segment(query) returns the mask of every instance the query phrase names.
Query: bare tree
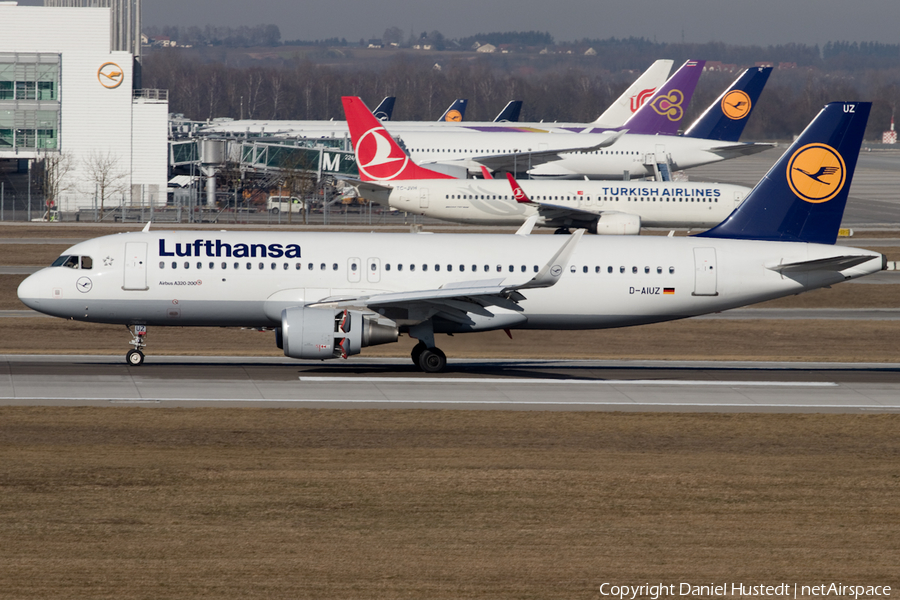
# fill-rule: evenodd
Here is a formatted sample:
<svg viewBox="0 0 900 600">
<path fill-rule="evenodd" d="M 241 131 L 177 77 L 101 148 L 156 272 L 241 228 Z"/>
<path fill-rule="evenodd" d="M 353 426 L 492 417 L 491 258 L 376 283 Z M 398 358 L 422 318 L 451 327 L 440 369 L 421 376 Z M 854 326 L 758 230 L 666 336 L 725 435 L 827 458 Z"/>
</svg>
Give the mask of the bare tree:
<svg viewBox="0 0 900 600">
<path fill-rule="evenodd" d="M 109 151 L 93 150 L 84 160 L 84 169 L 88 187 L 88 192 L 96 192 L 99 203 L 99 214 L 102 219 L 107 199 L 111 199 L 116 195 L 125 193 L 127 182 L 126 172 L 119 166 L 119 160 L 118 156 Z"/>
<path fill-rule="evenodd" d="M 71 153 L 51 151 L 45 151 L 38 164 L 38 174 L 48 211 L 55 205 L 58 205 L 59 195 L 71 189 L 72 182 L 69 176 L 74 168 L 74 162 Z M 51 215 L 47 214 L 48 220 Z"/>
</svg>

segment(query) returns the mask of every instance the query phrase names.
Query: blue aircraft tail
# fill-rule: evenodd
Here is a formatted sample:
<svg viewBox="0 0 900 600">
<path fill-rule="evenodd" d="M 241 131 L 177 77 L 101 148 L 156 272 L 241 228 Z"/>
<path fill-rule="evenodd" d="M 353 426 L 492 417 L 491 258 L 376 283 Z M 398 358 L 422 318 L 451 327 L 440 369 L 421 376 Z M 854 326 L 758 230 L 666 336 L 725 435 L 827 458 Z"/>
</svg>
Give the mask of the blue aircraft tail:
<svg viewBox="0 0 900 600">
<path fill-rule="evenodd" d="M 723 222 L 697 237 L 803 242 L 832 244 L 836 241 L 872 103 L 833 102 L 826 105 L 745 199 Z"/>
<path fill-rule="evenodd" d="M 509 102 L 493 121 L 494 122 L 518 122 L 523 102 L 514 100 Z"/>
<path fill-rule="evenodd" d="M 456 99 L 437 121 L 442 122 L 446 121 L 450 122 L 459 122 L 463 120 L 467 104 L 467 99 Z"/>
<path fill-rule="evenodd" d="M 385 97 L 373 112 L 376 118 L 381 121 L 390 121 L 392 117 L 396 97 Z"/>
<path fill-rule="evenodd" d="M 738 141 L 762 91 L 772 71 L 772 67 L 755 67 L 746 70 L 684 133 L 684 137 L 689 137 L 734 142 Z"/>
</svg>

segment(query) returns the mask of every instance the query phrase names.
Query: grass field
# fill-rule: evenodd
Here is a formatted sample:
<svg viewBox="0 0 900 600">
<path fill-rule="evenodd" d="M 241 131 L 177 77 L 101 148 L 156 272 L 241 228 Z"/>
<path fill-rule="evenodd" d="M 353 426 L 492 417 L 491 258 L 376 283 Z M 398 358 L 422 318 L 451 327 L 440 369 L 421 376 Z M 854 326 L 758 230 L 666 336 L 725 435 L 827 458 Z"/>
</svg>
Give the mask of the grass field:
<svg viewBox="0 0 900 600">
<path fill-rule="evenodd" d="M 0 598 L 561 598 L 597 598 L 600 583 L 823 582 L 899 586 L 900 492 L 898 416 L 646 414 L 423 411 L 368 411 L 111 408 L 0 408 Z"/>
</svg>

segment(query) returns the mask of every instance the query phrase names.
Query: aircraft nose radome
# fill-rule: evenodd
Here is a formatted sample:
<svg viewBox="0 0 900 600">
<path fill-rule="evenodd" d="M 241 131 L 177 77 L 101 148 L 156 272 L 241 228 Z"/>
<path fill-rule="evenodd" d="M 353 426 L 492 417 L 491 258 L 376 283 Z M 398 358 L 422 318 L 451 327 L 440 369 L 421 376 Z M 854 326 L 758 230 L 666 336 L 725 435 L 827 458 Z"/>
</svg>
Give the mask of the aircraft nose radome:
<svg viewBox="0 0 900 600">
<path fill-rule="evenodd" d="M 39 310 L 40 300 L 40 278 L 33 274 L 22 281 L 17 290 L 19 300 L 29 307 L 35 310 Z"/>
</svg>

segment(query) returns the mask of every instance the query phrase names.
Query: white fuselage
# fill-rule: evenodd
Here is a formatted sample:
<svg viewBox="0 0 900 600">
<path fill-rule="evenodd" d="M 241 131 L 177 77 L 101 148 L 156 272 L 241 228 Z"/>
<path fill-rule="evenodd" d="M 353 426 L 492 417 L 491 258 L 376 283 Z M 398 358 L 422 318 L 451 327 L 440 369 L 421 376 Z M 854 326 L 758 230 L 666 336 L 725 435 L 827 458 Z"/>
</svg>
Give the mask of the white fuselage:
<svg viewBox="0 0 900 600">
<path fill-rule="evenodd" d="M 750 188 L 735 185 L 695 182 L 558 181 L 524 180 L 519 182 L 532 202 L 596 214 L 607 212 L 624 213 L 638 216 L 643 227 L 672 227 L 709 228 L 724 220 L 745 198 Z M 537 205 L 518 203 L 512 195 L 510 185 L 505 179 L 430 179 L 387 182 L 392 188 L 389 192 L 366 192 L 366 197 L 401 211 L 462 223 L 493 225 L 518 225 L 539 211 Z M 540 225 L 553 225 L 539 220 Z"/>
<path fill-rule="evenodd" d="M 91 322 L 183 326 L 280 327 L 282 310 L 328 299 L 369 297 L 384 293 L 432 290 L 451 283 L 505 279 L 504 285 L 523 283 L 551 259 L 568 237 L 550 235 L 396 234 L 184 231 L 118 234 L 85 241 L 68 249 L 63 255 L 88 258 L 90 268 L 48 267 L 28 277 L 19 287 L 18 296 L 32 309 L 59 317 Z M 665 321 L 724 310 L 817 288 L 881 270 L 881 255 L 867 250 L 813 244 L 676 237 L 616 237 L 592 236 L 582 238 L 555 286 L 523 290 L 520 314 L 492 307 L 494 318 L 479 318 L 475 326 L 435 322 L 436 332 L 456 332 L 502 328 L 557 329 L 596 329 Z M 850 254 L 873 258 L 841 272 L 814 270 L 789 276 L 772 270 L 770 266 Z M 403 327 L 410 324 L 402 314 L 386 315 Z"/>
<path fill-rule="evenodd" d="M 450 124 L 444 127 L 424 127 L 421 123 L 404 127 L 395 122 L 385 122 L 384 126 L 391 135 L 399 140 L 415 163 L 427 167 L 448 166 L 480 175 L 481 164 L 473 159 L 480 157 L 592 147 L 608 140 L 612 132 L 574 133 L 560 129 L 552 132 L 531 130 L 527 128 L 496 125 L 479 129 L 470 125 Z M 526 154 L 511 170 L 517 173 L 527 172 L 531 177 L 554 179 L 623 179 L 625 172 L 632 178 L 655 176 L 655 165 L 668 163 L 674 171 L 718 162 L 734 156 L 717 153 L 715 148 L 739 144 L 681 136 L 626 134 L 608 147 L 588 152 L 564 152 L 559 160 L 533 165 Z M 340 132 L 336 126 L 318 130 L 306 130 L 303 135 L 310 138 L 348 137 L 345 124 Z M 284 135 L 294 134 L 284 129 Z M 745 144 L 749 150 L 753 144 Z"/>
</svg>

